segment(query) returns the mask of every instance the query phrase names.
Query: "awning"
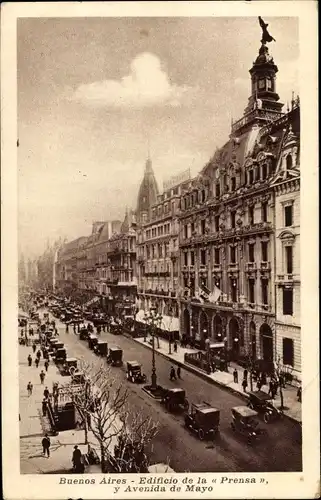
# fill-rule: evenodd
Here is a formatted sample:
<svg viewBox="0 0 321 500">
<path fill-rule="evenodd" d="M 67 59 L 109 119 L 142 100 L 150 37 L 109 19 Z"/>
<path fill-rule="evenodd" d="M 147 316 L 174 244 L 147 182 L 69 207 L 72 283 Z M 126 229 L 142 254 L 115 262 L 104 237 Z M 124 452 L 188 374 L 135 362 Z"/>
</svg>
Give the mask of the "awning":
<svg viewBox="0 0 321 500">
<path fill-rule="evenodd" d="M 166 315 L 162 317 L 162 320 L 160 325 L 160 329 L 172 332 L 177 331 L 179 331 L 179 318 L 168 316 L 166 316 Z"/>
<path fill-rule="evenodd" d="M 18 318 L 21 319 L 28 319 L 29 317 L 29 315 L 23 311 L 21 310 L 19 310 L 18 314 Z"/>
<path fill-rule="evenodd" d="M 143 310 L 139 310 L 136 315 L 135 320 L 142 323 L 145 323 L 144 317 L 145 315 L 145 311 Z"/>
</svg>

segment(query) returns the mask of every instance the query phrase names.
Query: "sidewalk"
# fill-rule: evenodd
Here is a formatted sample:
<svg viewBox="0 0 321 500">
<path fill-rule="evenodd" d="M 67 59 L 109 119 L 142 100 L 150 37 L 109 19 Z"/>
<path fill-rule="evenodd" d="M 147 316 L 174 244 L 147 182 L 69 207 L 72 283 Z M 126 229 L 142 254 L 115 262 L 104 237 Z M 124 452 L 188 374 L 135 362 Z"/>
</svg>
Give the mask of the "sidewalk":
<svg viewBox="0 0 321 500">
<path fill-rule="evenodd" d="M 157 348 L 157 340 L 155 337 L 155 351 L 159 354 L 174 362 L 174 363 L 183 367 L 187 370 L 196 374 L 211 383 L 222 386 L 226 389 L 236 393 L 247 399 L 248 395 L 244 392 L 241 384 L 243 379 L 243 373 L 244 369 L 235 363 L 230 362 L 229 373 L 225 372 L 217 371 L 214 373 L 208 374 L 194 366 L 184 362 L 184 357 L 185 353 L 195 353 L 196 349 L 181 348 L 183 347 L 178 346 L 178 352 L 174 354 L 172 344 L 172 354 L 169 354 L 169 343 L 163 339 L 159 338 L 159 348 Z M 301 422 L 301 404 L 297 400 L 297 392 L 296 387 L 288 386 L 283 390 L 284 402 L 284 406 L 288 409 L 284 410 L 284 414 L 291 419 L 297 422 Z M 139 343 L 149 349 L 152 349 L 151 338 L 147 336 L 147 340 L 145 343 L 143 338 L 134 338 L 133 340 Z M 233 378 L 233 373 L 235 367 L 238 372 L 238 383 L 234 383 Z M 274 400 L 276 407 L 280 406 L 280 397 L 278 394 Z M 268 392 L 268 386 L 262 386 L 262 391 Z M 253 383 L 253 390 L 256 390 L 256 383 Z"/>
</svg>

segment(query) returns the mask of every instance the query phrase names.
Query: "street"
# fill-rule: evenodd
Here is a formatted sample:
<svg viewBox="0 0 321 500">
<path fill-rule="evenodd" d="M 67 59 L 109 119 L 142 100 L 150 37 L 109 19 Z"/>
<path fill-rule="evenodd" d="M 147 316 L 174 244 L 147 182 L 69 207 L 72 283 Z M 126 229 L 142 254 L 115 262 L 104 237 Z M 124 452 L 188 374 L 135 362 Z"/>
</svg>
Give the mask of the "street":
<svg viewBox="0 0 321 500">
<path fill-rule="evenodd" d="M 232 407 L 245 404 L 241 398 L 219 387 L 210 384 L 193 374 L 182 370 L 182 379 L 175 382 L 169 382 L 170 361 L 159 355 L 156 356 L 156 363 L 158 383 L 165 387 L 184 387 L 189 402 L 199 402 L 206 401 L 221 410 L 220 434 L 213 443 L 201 441 L 184 427 L 182 416 L 169 414 L 158 401 L 152 398 L 142 390 L 142 386 L 133 384 L 126 380 L 125 368 L 127 360 L 136 360 L 141 363 L 149 381 L 150 379 L 152 352 L 131 339 L 102 332 L 100 337 L 112 345 L 119 345 L 123 350 L 123 368 L 112 367 L 116 380 L 127 385 L 130 392 L 129 403 L 134 411 L 140 411 L 145 417 L 150 416 L 154 421 L 159 423 L 159 431 L 153 442 L 151 463 L 168 462 L 176 472 L 245 472 L 298 471 L 302 470 L 302 460 L 300 447 L 295 440 L 299 429 L 296 424 L 285 418 L 267 425 L 262 421 L 262 425 L 267 431 L 267 436 L 250 447 L 242 437 L 233 433 L 230 424 Z M 56 321 L 61 340 L 66 344 L 68 355 L 98 365 L 102 361 L 90 350 L 86 341 L 81 341 L 70 327 L 68 335 L 64 325 Z"/>
</svg>

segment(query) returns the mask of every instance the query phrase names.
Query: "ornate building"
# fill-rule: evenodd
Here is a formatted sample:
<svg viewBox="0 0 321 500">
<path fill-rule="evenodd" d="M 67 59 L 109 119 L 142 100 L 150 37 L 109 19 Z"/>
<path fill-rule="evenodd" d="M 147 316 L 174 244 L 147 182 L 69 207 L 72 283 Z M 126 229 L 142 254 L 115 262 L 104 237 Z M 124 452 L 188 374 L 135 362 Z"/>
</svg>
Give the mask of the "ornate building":
<svg viewBox="0 0 321 500">
<path fill-rule="evenodd" d="M 151 307 L 155 307 L 162 316 L 164 329 L 178 329 L 178 303 L 177 299 L 179 284 L 179 248 L 178 244 L 179 230 L 178 214 L 179 214 L 181 190 L 191 181 L 187 180 L 182 184 L 178 184 L 173 178 L 172 186 L 157 196 L 157 202 L 151 205 L 148 218 L 139 226 L 137 234 L 138 285 L 139 315 L 143 316 Z"/>
<path fill-rule="evenodd" d="M 250 70 L 251 80 L 251 93 L 243 117 L 232 125 L 229 141 L 217 151 L 181 198 L 180 229 L 181 284 L 185 293 L 180 302 L 181 332 L 193 338 L 203 348 L 207 337 L 217 341 L 225 340 L 227 348 L 234 359 L 250 355 L 272 363 L 276 358 L 277 346 L 282 340 L 277 340 L 276 323 L 284 321 L 284 316 L 277 312 L 276 304 L 280 299 L 281 289 L 286 290 L 281 271 L 280 246 L 278 242 L 282 241 L 283 221 L 277 215 L 294 195 L 280 195 L 279 179 L 280 165 L 289 160 L 281 160 L 286 154 L 289 133 L 294 148 L 291 128 L 295 127 L 296 141 L 298 140 L 299 116 L 299 102 L 293 100 L 291 110 L 284 114 L 276 90 L 276 74 L 278 69 L 269 53 L 267 45 L 262 43 L 259 54 Z M 205 286 L 213 291 L 214 285 L 222 291 L 218 301 L 214 303 L 199 301 L 199 286 Z M 293 160 L 292 167 L 298 164 L 298 148 L 296 143 L 296 156 Z M 296 330 L 291 335 L 299 338 L 296 321 L 291 322 Z M 299 279 L 295 280 L 292 272 L 292 285 L 299 288 Z M 297 240 L 299 230 L 296 226 L 294 233 Z M 283 192 L 290 189 L 283 186 Z M 296 270 L 299 276 L 298 260 Z M 301 349 L 298 341 L 296 349 Z M 274 284 L 279 278 L 281 283 Z M 286 297 L 291 294 L 282 292 Z"/>
</svg>

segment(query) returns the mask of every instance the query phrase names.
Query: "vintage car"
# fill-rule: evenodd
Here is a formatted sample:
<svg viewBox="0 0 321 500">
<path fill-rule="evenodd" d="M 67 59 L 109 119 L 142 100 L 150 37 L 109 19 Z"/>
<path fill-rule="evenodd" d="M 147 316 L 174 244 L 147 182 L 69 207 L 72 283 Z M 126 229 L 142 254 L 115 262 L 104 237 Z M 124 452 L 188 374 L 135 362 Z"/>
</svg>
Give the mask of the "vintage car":
<svg viewBox="0 0 321 500">
<path fill-rule="evenodd" d="M 56 348 L 56 344 L 61 342 L 58 340 L 60 339 L 52 338 L 50 339 L 49 340 L 49 350 L 50 354 L 53 354 Z"/>
<path fill-rule="evenodd" d="M 95 346 L 98 342 L 98 337 L 96 335 L 92 334 L 91 333 L 88 337 L 88 347 L 93 350 Z"/>
<path fill-rule="evenodd" d="M 61 374 L 66 375 L 73 375 L 77 370 L 77 359 L 75 358 L 66 358 L 65 361 L 62 366 L 61 370 Z"/>
<path fill-rule="evenodd" d="M 122 333 L 122 329 L 120 324 L 113 322 L 112 321 L 109 325 L 109 329 L 110 333 L 117 335 L 120 335 Z"/>
<path fill-rule="evenodd" d="M 62 347 L 64 348 L 60 348 L 55 351 L 54 358 L 56 364 L 60 364 L 64 363 L 67 357 L 67 353 L 66 348 Z"/>
<path fill-rule="evenodd" d="M 189 407 L 188 399 L 187 401 L 186 396 L 185 389 L 179 388 L 171 388 L 169 389 L 165 389 L 162 398 L 161 402 L 165 407 L 168 411 L 172 412 L 182 410 L 187 411 Z"/>
<path fill-rule="evenodd" d="M 87 328 L 83 326 L 81 328 L 80 326 L 79 336 L 80 340 L 88 340 L 89 333 Z"/>
<path fill-rule="evenodd" d="M 52 344 L 53 352 L 54 353 L 59 349 L 64 347 L 64 343 L 62 342 L 58 339 L 56 340 L 58 341 Z"/>
<path fill-rule="evenodd" d="M 98 340 L 97 344 L 94 347 L 94 353 L 100 356 L 107 356 L 108 348 L 108 344 L 106 341 L 102 340 Z"/>
<path fill-rule="evenodd" d="M 209 439 L 213 439 L 219 431 L 220 415 L 220 410 L 217 409 L 204 402 L 205 403 L 195 404 L 193 403 L 189 411 L 185 416 L 185 426 L 197 434 L 200 440 L 202 440 L 205 438 Z"/>
<path fill-rule="evenodd" d="M 120 366 L 123 364 L 122 359 L 123 352 L 121 348 L 117 346 L 111 346 L 108 350 L 107 363 L 112 365 L 113 366 Z"/>
<path fill-rule="evenodd" d="M 232 408 L 232 417 L 231 426 L 233 431 L 238 433 L 245 437 L 248 443 L 251 444 L 259 438 L 259 436 L 265 434 L 265 431 L 259 427 L 259 423 L 257 419 L 258 413 L 247 406 L 240 406 Z"/>
<path fill-rule="evenodd" d="M 252 409 L 263 415 L 263 420 L 264 418 L 265 423 L 271 422 L 271 421 L 282 417 L 282 412 L 274 406 L 272 401 L 271 396 L 263 391 L 254 391 L 249 393 L 249 401 L 248 406 Z"/>
<path fill-rule="evenodd" d="M 146 383 L 147 378 L 145 374 L 142 374 L 141 369 L 141 364 L 136 361 L 128 361 L 127 363 L 127 367 L 126 374 L 127 380 L 129 380 L 134 383 Z"/>
</svg>

